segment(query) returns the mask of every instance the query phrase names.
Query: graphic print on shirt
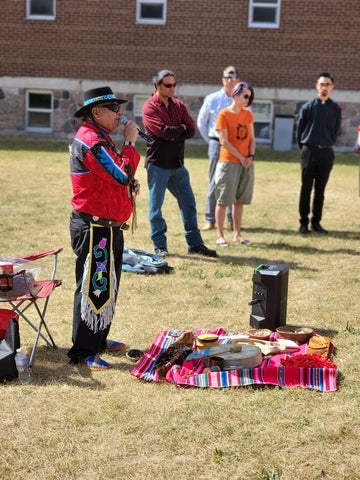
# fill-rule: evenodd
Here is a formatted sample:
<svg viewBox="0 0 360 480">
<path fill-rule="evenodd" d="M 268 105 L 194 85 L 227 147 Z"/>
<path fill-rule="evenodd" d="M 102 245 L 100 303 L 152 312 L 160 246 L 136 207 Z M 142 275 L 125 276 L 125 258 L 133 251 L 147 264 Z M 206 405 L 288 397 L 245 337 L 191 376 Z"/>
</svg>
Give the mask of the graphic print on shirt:
<svg viewBox="0 0 360 480">
<path fill-rule="evenodd" d="M 248 126 L 246 125 L 238 124 L 236 127 L 236 133 L 237 131 L 236 138 L 238 140 L 243 140 L 247 138 L 248 136 Z"/>
</svg>

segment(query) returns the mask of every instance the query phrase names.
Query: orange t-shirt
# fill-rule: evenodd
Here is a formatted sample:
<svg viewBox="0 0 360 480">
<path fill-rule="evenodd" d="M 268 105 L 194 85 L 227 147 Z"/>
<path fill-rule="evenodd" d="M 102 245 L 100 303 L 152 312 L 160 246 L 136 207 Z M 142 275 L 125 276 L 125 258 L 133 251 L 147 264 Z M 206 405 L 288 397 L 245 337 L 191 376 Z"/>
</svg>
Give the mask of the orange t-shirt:
<svg viewBox="0 0 360 480">
<path fill-rule="evenodd" d="M 251 140 L 249 132 L 249 126 L 255 122 L 251 111 L 247 109 L 243 109 L 238 113 L 234 113 L 227 108 L 225 108 L 219 112 L 216 124 L 216 130 L 221 130 L 226 129 L 228 134 L 228 141 L 243 155 L 247 157 L 250 153 L 249 149 Z M 219 160 L 221 162 L 240 163 L 239 159 L 230 153 L 221 145 Z"/>
</svg>

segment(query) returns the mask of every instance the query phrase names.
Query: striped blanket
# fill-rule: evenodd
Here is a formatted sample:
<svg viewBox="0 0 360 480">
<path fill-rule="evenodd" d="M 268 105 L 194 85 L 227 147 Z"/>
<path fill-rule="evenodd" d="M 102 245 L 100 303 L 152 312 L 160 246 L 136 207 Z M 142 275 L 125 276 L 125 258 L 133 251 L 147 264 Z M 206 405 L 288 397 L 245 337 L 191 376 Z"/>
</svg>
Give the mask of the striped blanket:
<svg viewBox="0 0 360 480">
<path fill-rule="evenodd" d="M 265 359 L 259 367 L 225 371 L 204 373 L 202 360 L 172 364 L 168 364 L 165 372 L 157 368 L 160 355 L 174 347 L 179 337 L 187 333 L 193 333 L 195 339 L 197 335 L 204 333 L 213 333 L 219 335 L 221 343 L 230 342 L 220 337 L 230 337 L 230 334 L 221 327 L 209 330 L 168 330 L 158 333 L 149 349 L 131 371 L 131 375 L 144 381 L 155 382 L 166 382 L 175 384 L 179 386 L 189 386 L 207 388 L 216 388 L 235 387 L 253 385 L 273 385 L 281 387 L 300 387 L 318 390 L 322 392 L 337 391 L 337 368 L 307 368 L 281 365 L 281 359 L 290 354 L 277 354 Z M 307 344 L 303 344 L 297 354 L 306 354 Z M 275 341 L 278 335 L 274 332 L 269 340 Z"/>
</svg>

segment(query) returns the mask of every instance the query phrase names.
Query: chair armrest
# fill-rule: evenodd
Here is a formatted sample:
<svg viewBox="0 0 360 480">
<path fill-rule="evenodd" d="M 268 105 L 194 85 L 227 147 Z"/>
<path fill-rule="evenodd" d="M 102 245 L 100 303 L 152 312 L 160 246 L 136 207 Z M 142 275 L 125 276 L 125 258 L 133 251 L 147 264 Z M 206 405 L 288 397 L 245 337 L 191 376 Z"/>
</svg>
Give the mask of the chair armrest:
<svg viewBox="0 0 360 480">
<path fill-rule="evenodd" d="M 57 267 L 58 255 L 63 249 L 62 247 L 58 247 L 58 248 L 53 249 L 37 253 L 38 254 L 33 254 L 21 257 L 22 259 L 30 261 L 35 261 L 53 255 L 53 266 L 51 276 L 51 280 L 55 279 Z"/>
<path fill-rule="evenodd" d="M 25 256 L 21 256 L 20 258 L 31 261 L 35 261 L 35 260 L 39 259 L 52 255 L 56 255 L 60 253 L 63 249 L 64 248 L 60 247 L 58 248 L 46 251 L 41 252 L 36 254 L 33 254 Z"/>
</svg>

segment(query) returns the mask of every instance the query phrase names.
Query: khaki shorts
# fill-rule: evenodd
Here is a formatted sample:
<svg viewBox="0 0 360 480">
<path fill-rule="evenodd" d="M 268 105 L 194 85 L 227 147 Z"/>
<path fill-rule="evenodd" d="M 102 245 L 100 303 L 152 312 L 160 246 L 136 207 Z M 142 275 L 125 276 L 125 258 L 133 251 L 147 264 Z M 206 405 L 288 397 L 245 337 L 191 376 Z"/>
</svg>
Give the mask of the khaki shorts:
<svg viewBox="0 0 360 480">
<path fill-rule="evenodd" d="M 218 162 L 215 174 L 215 194 L 217 203 L 221 205 L 232 205 L 233 203 L 247 205 L 251 203 L 253 195 L 254 183 L 254 167 L 253 163 L 247 170 L 242 165 L 228 162 Z"/>
</svg>

